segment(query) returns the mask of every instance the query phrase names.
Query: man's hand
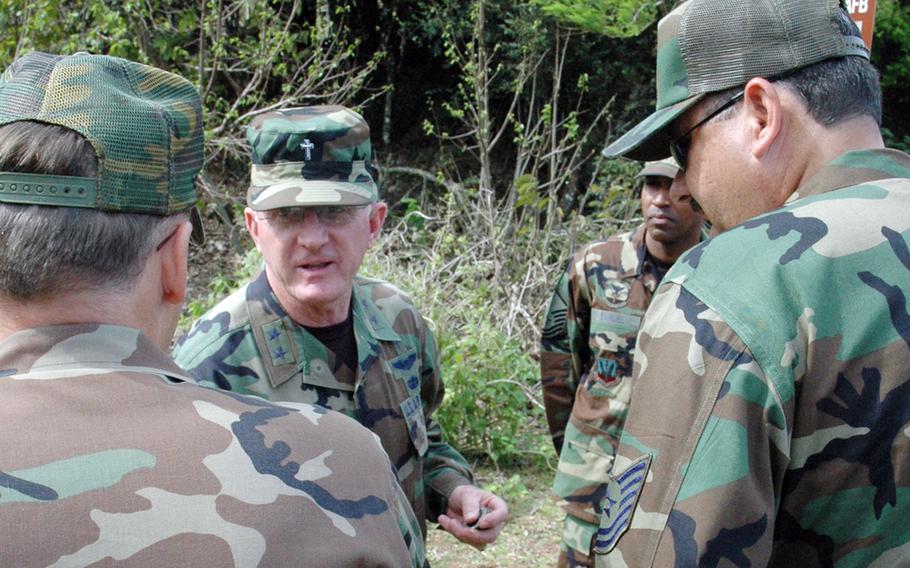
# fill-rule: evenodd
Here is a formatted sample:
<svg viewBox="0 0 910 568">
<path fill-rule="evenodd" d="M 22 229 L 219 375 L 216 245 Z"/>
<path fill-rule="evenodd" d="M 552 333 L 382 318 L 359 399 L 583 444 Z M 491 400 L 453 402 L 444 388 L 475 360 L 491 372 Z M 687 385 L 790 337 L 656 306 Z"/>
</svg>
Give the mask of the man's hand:
<svg viewBox="0 0 910 568">
<path fill-rule="evenodd" d="M 471 485 L 464 485 L 456 488 L 449 497 L 446 513 L 438 517 L 438 522 L 441 527 L 452 534 L 461 541 L 471 545 L 480 550 L 497 539 L 498 535 L 509 516 L 508 506 L 502 499 L 490 492 Z"/>
</svg>

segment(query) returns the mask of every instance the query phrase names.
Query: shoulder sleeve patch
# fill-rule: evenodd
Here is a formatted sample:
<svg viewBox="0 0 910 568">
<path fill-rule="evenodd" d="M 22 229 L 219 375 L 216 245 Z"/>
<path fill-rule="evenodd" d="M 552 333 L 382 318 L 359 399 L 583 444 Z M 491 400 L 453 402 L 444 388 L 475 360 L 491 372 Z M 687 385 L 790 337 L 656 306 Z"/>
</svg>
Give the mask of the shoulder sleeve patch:
<svg viewBox="0 0 910 568">
<path fill-rule="evenodd" d="M 594 541 L 594 554 L 606 554 L 611 551 L 630 525 L 634 510 L 649 470 L 652 455 L 648 454 L 631 463 L 620 475 L 613 476 L 607 487 L 605 495 L 601 503 L 602 509 L 600 525 Z"/>
</svg>

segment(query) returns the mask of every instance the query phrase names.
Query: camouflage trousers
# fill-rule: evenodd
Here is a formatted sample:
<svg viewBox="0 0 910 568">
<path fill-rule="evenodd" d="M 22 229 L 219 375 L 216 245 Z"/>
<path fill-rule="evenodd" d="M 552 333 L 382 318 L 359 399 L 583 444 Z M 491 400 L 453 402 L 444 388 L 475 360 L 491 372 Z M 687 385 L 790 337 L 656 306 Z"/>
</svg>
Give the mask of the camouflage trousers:
<svg viewBox="0 0 910 568">
<path fill-rule="evenodd" d="M 557 567 L 562 568 L 585 567 L 594 568 L 594 557 L 590 555 L 592 541 L 598 530 L 598 526 L 567 514 L 564 523 L 563 536 L 560 545 Z M 587 554 L 581 551 L 585 550 Z"/>
</svg>

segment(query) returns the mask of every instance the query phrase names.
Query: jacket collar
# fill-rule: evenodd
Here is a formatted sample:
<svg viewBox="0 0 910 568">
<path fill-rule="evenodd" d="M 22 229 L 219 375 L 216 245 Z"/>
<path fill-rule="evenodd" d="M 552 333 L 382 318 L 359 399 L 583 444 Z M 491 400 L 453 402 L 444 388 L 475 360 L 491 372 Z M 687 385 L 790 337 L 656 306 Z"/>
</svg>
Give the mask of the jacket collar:
<svg viewBox="0 0 910 568">
<path fill-rule="evenodd" d="M 799 199 L 873 181 L 891 178 L 910 178 L 910 156 L 898 150 L 884 148 L 853 151 L 842 154 L 824 166 L 792 194 L 785 202 L 789 203 Z"/>
<path fill-rule="evenodd" d="M 176 382 L 195 382 L 179 368 L 170 356 L 165 353 L 138 329 L 115 325 L 92 323 L 83 323 L 40 327 L 19 331 L 0 343 L 0 376 L 26 375 L 30 378 L 56 379 L 77 378 L 81 375 L 123 372 L 140 372 L 166 376 Z"/>
<path fill-rule="evenodd" d="M 355 323 L 355 330 L 364 331 L 377 340 L 390 341 L 400 341 L 400 336 L 394 330 L 391 324 L 377 305 L 383 300 L 373 301 L 370 297 L 370 288 L 362 285 L 363 281 L 360 277 L 356 277 L 352 287 L 353 318 Z M 264 309 L 250 312 L 251 324 L 256 327 L 260 327 L 282 319 L 293 324 L 294 331 L 300 333 L 302 326 L 292 320 L 278 300 L 268 281 L 264 269 L 251 282 L 247 297 L 248 301 L 258 301 L 264 303 Z M 362 326 L 358 330 L 358 322 L 362 322 Z"/>
</svg>

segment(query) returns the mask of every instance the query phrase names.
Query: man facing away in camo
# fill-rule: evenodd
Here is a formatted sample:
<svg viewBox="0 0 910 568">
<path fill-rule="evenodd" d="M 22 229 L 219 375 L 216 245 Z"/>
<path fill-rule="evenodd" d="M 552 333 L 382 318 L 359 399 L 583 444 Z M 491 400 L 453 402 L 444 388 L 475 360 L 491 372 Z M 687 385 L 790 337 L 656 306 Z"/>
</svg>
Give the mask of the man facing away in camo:
<svg viewBox="0 0 910 568">
<path fill-rule="evenodd" d="M 377 434 L 395 466 L 399 480 L 426 534 L 426 520 L 435 521 L 462 541 L 480 547 L 495 540 L 509 513 L 503 500 L 475 486 L 467 461 L 445 441 L 432 415 L 443 399 L 444 389 L 437 361 L 435 340 L 429 326 L 405 294 L 387 282 L 357 275 L 365 253 L 379 233 L 387 212 L 374 181 L 368 125 L 360 115 L 345 107 L 330 105 L 281 110 L 260 115 L 248 127 L 247 136 L 252 148 L 251 184 L 247 196 L 246 225 L 264 260 L 264 271 L 201 317 L 173 351 L 176 361 L 203 384 L 272 400 L 310 402 L 346 413 Z"/>
<path fill-rule="evenodd" d="M 559 459 L 552 489 L 567 513 L 557 566 L 593 566 L 592 542 L 599 525 L 600 503 L 628 407 L 635 341 L 641 319 L 659 282 L 675 260 L 700 240 L 703 216 L 686 192 L 672 197 L 672 184 L 679 167 L 670 159 L 646 163 L 637 176 L 643 182 L 638 190 L 644 221 L 636 230 L 584 245 L 570 260 L 556 286 L 543 327 L 540 356 L 542 386 L 548 421 Z"/>
<path fill-rule="evenodd" d="M 684 254 L 666 275 L 644 319 L 638 341 L 630 406 L 603 508 L 596 546 L 599 566 L 907 566 L 910 559 L 910 285 L 910 155 L 885 148 L 880 132 L 880 88 L 859 32 L 838 0 L 691 0 L 674 9 L 658 26 L 657 111 L 605 150 L 606 154 L 652 160 L 672 153 L 685 170 L 676 176 L 676 191 L 689 191 L 721 233 Z"/>
<path fill-rule="evenodd" d="M 420 566 L 424 564 L 419 528 L 376 437 L 345 416 L 310 405 L 280 407 L 259 399 L 195 386 L 166 353 L 186 290 L 188 242 L 196 233 L 189 222 L 196 198 L 195 179 L 202 162 L 202 117 L 200 99 L 191 84 L 176 75 L 122 59 L 84 54 L 63 57 L 35 52 L 15 61 L 0 78 L 0 398 L 4 402 L 0 420 L 0 566 L 83 566 L 119 562 L 133 566 Z"/>
</svg>

